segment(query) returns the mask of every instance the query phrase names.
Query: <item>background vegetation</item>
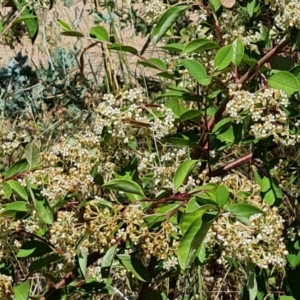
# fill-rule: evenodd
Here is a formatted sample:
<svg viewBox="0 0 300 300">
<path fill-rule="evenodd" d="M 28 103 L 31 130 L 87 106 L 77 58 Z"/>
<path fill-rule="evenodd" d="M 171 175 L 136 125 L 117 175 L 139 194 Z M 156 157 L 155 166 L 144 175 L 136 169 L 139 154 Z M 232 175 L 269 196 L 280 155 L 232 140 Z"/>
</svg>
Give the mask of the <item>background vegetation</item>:
<svg viewBox="0 0 300 300">
<path fill-rule="evenodd" d="M 95 23 L 87 32 L 81 31 L 79 25 L 60 19 L 52 20 L 60 29 L 60 35 L 74 39 L 73 47 L 48 46 L 42 18 L 56 3 L 37 1 L 3 1 L 2 6 L 11 8 L 1 15 L 0 28 L 1 43 L 12 47 L 29 39 L 35 48 L 37 36 L 42 35 L 47 64 L 31 65 L 26 55 L 20 53 L 0 68 L 0 113 L 1 117 L 0 172 L 0 299 L 32 299 L 154 299 L 276 299 L 285 300 L 300 299 L 299 277 L 300 273 L 299 172 L 300 112 L 299 94 L 300 68 L 298 59 L 300 19 L 300 1 L 261 0 L 149 1 L 95 1 L 89 12 Z M 138 50 L 129 41 L 123 40 L 122 32 L 129 28 L 148 41 Z M 99 62 L 90 60 L 88 54 L 91 49 L 99 51 Z M 155 46 L 154 57 L 145 54 L 148 48 Z M 92 66 L 101 62 L 102 70 L 98 71 Z M 59 5 L 72 6 L 71 2 L 66 1 Z"/>
</svg>

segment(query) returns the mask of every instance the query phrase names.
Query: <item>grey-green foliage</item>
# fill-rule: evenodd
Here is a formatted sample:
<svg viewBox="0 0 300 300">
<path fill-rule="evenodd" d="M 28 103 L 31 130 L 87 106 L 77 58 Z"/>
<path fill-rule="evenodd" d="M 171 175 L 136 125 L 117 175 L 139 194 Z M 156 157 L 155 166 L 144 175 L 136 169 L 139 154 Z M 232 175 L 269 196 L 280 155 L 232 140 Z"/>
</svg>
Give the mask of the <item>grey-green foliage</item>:
<svg viewBox="0 0 300 300">
<path fill-rule="evenodd" d="M 50 110 L 54 108 L 64 107 L 68 109 L 69 106 L 81 108 L 84 102 L 85 93 L 93 88 L 92 82 L 88 81 L 80 82 L 77 73 L 72 71 L 77 68 L 77 61 L 73 52 L 61 48 L 57 48 L 51 57 L 51 61 L 46 65 L 40 64 L 40 68 L 34 71 L 28 63 L 28 57 L 24 56 L 20 53 L 15 57 L 9 61 L 8 65 L 0 68 L 0 85 L 1 89 L 0 96 L 0 115 L 4 117 L 33 117 L 37 119 L 42 109 Z"/>
</svg>

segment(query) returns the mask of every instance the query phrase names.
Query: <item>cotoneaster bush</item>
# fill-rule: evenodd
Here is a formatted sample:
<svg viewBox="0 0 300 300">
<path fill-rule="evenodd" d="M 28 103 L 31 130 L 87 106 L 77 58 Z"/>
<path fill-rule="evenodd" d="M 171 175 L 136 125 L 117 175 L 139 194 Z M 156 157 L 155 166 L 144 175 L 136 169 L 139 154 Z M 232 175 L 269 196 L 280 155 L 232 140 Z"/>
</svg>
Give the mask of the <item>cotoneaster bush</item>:
<svg viewBox="0 0 300 300">
<path fill-rule="evenodd" d="M 300 5 L 297 1 L 223 1 L 216 0 L 170 4 L 155 0 L 144 3 L 136 13 L 142 17 L 152 29 L 150 37 L 158 52 L 158 56 L 146 58 L 129 44 L 112 43 L 106 27 L 98 25 L 90 29 L 90 35 L 94 42 L 101 43 L 111 51 L 137 56 L 140 67 L 153 69 L 168 88 L 152 99 L 142 87 L 118 89 L 106 94 L 91 108 L 93 115 L 91 120 L 82 119 L 75 130 L 66 132 L 47 147 L 40 142 L 40 137 L 13 131 L 3 134 L 1 148 L 2 158 L 0 236 L 1 299 L 56 299 L 282 299 L 298 299 L 300 295 L 297 279 L 300 274 L 299 214 L 299 69 L 298 61 L 299 23 L 297 11 Z M 64 35 L 87 39 L 82 32 L 73 31 L 70 25 L 59 20 Z M 183 28 L 178 21 L 188 17 L 190 21 Z"/>
</svg>

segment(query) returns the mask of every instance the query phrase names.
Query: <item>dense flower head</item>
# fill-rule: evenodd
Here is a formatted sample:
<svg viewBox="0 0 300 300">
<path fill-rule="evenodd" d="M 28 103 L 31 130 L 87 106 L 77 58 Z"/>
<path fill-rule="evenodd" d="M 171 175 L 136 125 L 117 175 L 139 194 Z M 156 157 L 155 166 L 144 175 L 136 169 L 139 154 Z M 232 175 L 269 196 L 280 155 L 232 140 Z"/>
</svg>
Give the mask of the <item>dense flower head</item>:
<svg viewBox="0 0 300 300">
<path fill-rule="evenodd" d="M 234 85 L 229 86 L 229 94 L 231 98 L 226 107 L 229 115 L 232 120 L 237 123 L 241 123 L 244 120 L 246 113 L 249 114 L 253 122 L 250 132 L 252 134 L 259 139 L 264 139 L 270 136 L 273 136 L 275 142 L 286 146 L 293 145 L 300 140 L 300 134 L 290 134 L 290 121 L 285 109 L 290 103 L 288 97 L 284 91 L 270 88 L 266 88 L 256 92 L 257 93 L 252 93 L 246 90 L 236 89 Z"/>
<path fill-rule="evenodd" d="M 206 238 L 207 247 L 212 248 L 217 244 L 221 249 L 221 255 L 218 261 L 223 264 L 227 258 L 232 258 L 242 263 L 251 262 L 262 268 L 267 268 L 271 265 L 278 268 L 285 266 L 286 262 L 285 256 L 288 254 L 284 241 L 283 233 L 284 229 L 284 219 L 280 216 L 276 207 L 270 207 L 261 199 L 259 186 L 254 184 L 249 180 L 239 174 L 233 174 L 220 178 L 213 178 L 212 182 L 216 182 L 225 184 L 233 195 L 236 195 L 236 201 L 238 201 L 238 194 L 243 191 L 249 194 L 243 201 L 260 208 L 265 214 L 259 213 L 253 214 L 249 219 L 249 224 L 244 224 L 238 219 L 234 218 L 228 213 L 224 213 L 221 217 L 216 220 Z"/>
</svg>

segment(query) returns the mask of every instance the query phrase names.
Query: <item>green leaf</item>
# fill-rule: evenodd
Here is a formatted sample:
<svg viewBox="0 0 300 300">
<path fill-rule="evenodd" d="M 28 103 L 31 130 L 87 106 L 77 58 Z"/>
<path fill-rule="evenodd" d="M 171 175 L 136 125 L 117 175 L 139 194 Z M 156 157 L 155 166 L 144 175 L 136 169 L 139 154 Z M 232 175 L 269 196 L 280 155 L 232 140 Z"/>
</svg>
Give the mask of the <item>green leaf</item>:
<svg viewBox="0 0 300 300">
<path fill-rule="evenodd" d="M 299 82 L 295 76 L 290 73 L 286 71 L 280 71 L 268 78 L 268 82 L 269 86 L 273 88 L 278 89 L 285 91 L 287 95 L 291 95 L 294 93 L 299 91 Z"/>
<path fill-rule="evenodd" d="M 226 205 L 226 204 L 230 202 L 229 193 L 227 187 L 224 185 L 222 184 L 217 188 L 216 193 L 216 200 L 218 204 L 222 207 Z"/>
<path fill-rule="evenodd" d="M 4 191 L 3 199 L 8 199 L 10 198 L 12 194 L 12 190 L 10 186 L 7 182 L 3 182 L 2 186 Z"/>
<path fill-rule="evenodd" d="M 168 44 L 164 46 L 160 47 L 162 49 L 173 52 L 182 52 L 185 46 L 183 45 L 185 44 L 177 43 L 170 43 L 172 44 Z"/>
<path fill-rule="evenodd" d="M 114 179 L 110 181 L 101 186 L 112 190 L 121 191 L 127 193 L 138 195 L 145 197 L 142 188 L 135 182 L 130 180 L 120 179 Z"/>
<path fill-rule="evenodd" d="M 5 179 L 12 177 L 17 174 L 21 173 L 27 170 L 28 170 L 28 163 L 26 159 L 21 159 L 8 168 L 8 169 L 5 173 Z"/>
<path fill-rule="evenodd" d="M 202 85 L 206 85 L 210 84 L 211 80 L 211 78 L 207 76 L 207 74 L 206 70 L 203 66 L 203 65 L 198 62 L 194 60 L 188 59 L 186 59 L 181 62 L 188 71 L 190 75 Z"/>
<path fill-rule="evenodd" d="M 110 50 L 114 50 L 119 51 L 126 52 L 134 54 L 138 54 L 138 50 L 135 48 L 130 46 L 126 46 L 121 44 L 113 44 L 108 47 Z"/>
<path fill-rule="evenodd" d="M 97 40 L 106 42 L 110 42 L 109 37 L 109 35 L 106 29 L 102 26 L 98 26 L 100 25 L 93 27 L 90 30 L 90 36 L 97 39 Z"/>
<path fill-rule="evenodd" d="M 214 42 L 211 40 L 203 38 L 199 38 L 201 39 L 196 39 L 188 43 L 183 50 L 183 53 L 199 52 L 207 50 L 219 48 L 219 45 Z"/>
<path fill-rule="evenodd" d="M 36 19 L 37 17 L 36 15 L 32 15 L 28 14 L 29 15 L 25 15 L 18 18 L 12 23 L 14 24 L 21 23 L 21 22 L 32 19 Z"/>
<path fill-rule="evenodd" d="M 24 282 L 23 283 L 13 287 L 14 295 L 14 300 L 27 300 L 29 296 L 29 289 L 30 285 L 29 284 L 29 280 L 28 280 Z"/>
<path fill-rule="evenodd" d="M 72 31 L 72 27 L 67 23 L 62 20 L 58 19 L 57 21 L 59 25 L 62 29 L 62 30 L 67 31 Z"/>
<path fill-rule="evenodd" d="M 188 120 L 193 120 L 191 119 L 197 118 L 203 115 L 203 112 L 199 110 L 195 109 L 191 109 L 183 113 L 180 117 L 180 122 L 184 122 Z"/>
<path fill-rule="evenodd" d="M 4 205 L 4 211 L 2 211 L 2 214 L 8 211 L 16 211 L 27 212 L 28 210 L 28 203 L 24 201 L 18 201 L 10 203 Z"/>
<path fill-rule="evenodd" d="M 282 192 L 277 181 L 271 177 L 271 178 L 266 177 L 264 176 L 260 182 L 262 197 L 265 202 L 269 205 L 271 206 L 275 204 L 275 202 L 281 203 L 282 197 L 283 197 Z"/>
<path fill-rule="evenodd" d="M 161 59 L 157 58 L 150 58 L 146 61 L 138 61 L 138 63 L 147 67 L 153 68 L 162 71 L 167 71 L 167 67 L 166 65 Z"/>
<path fill-rule="evenodd" d="M 28 196 L 26 191 L 24 187 L 17 181 L 13 180 L 10 180 L 6 182 L 11 188 L 13 190 L 23 199 L 27 201 L 28 200 Z"/>
<path fill-rule="evenodd" d="M 236 39 L 232 44 L 232 49 L 233 53 L 232 58 L 232 62 L 235 67 L 238 67 L 242 61 L 244 54 L 244 47 L 243 43 L 240 39 Z"/>
<path fill-rule="evenodd" d="M 47 224 L 52 224 L 54 221 L 54 216 L 53 211 L 46 198 L 41 195 L 39 195 L 40 199 L 37 199 L 34 194 L 32 190 L 29 186 L 28 181 L 27 182 L 27 186 L 31 196 L 35 208 L 37 212 L 37 214 L 40 220 Z"/>
<path fill-rule="evenodd" d="M 105 279 L 109 277 L 110 268 L 111 268 L 116 251 L 117 245 L 115 245 L 108 249 L 103 258 L 102 257 L 101 268 L 101 272 L 102 278 L 104 278 Z"/>
<path fill-rule="evenodd" d="M 118 257 L 118 258 L 125 268 L 131 272 L 137 279 L 143 282 L 148 282 L 150 281 L 150 277 L 146 268 L 142 263 L 130 255 L 122 254 L 116 256 Z"/>
<path fill-rule="evenodd" d="M 286 257 L 288 261 L 292 268 L 293 268 L 297 267 L 300 263 L 300 253 L 299 251 L 297 255 L 293 254 L 288 254 Z"/>
<path fill-rule="evenodd" d="M 201 209 L 201 205 L 198 204 L 196 197 L 192 197 L 189 201 L 186 207 L 186 208 L 185 212 L 187 213 L 191 213 L 199 209 L 200 207 Z"/>
<path fill-rule="evenodd" d="M 212 7 L 214 12 L 217 12 L 221 6 L 221 4 L 220 0 L 209 0 L 210 3 Z"/>
<path fill-rule="evenodd" d="M 230 144 L 234 143 L 235 137 L 233 127 L 234 126 L 230 125 L 227 130 L 223 132 L 218 134 L 217 137 L 221 142 L 225 142 L 226 144 Z"/>
<path fill-rule="evenodd" d="M 239 203 L 235 204 L 225 205 L 225 210 L 231 213 L 236 217 L 247 218 L 247 219 L 253 215 L 259 213 L 264 215 L 265 214 L 264 211 L 250 204 L 246 203 Z"/>
<path fill-rule="evenodd" d="M 156 45 L 167 31 L 171 28 L 173 24 L 177 21 L 181 14 L 182 14 L 187 10 L 189 6 L 174 6 L 170 8 L 161 16 L 156 25 L 153 29 L 152 33 L 153 41 L 154 45 Z"/>
<path fill-rule="evenodd" d="M 39 26 L 38 19 L 36 18 L 31 18 L 36 15 L 34 11 L 30 11 L 30 9 L 25 7 L 28 5 L 28 4 L 26 0 L 22 0 L 20 1 L 16 0 L 12 0 L 12 1 L 19 12 L 21 13 L 21 17 L 24 18 L 24 21 L 28 30 L 29 35 L 33 44 L 37 35 Z"/>
<path fill-rule="evenodd" d="M 53 249 L 48 245 L 44 242 L 35 240 L 31 240 L 33 241 L 29 241 L 25 242 L 19 250 L 17 254 L 17 257 L 21 258 L 28 257 L 40 257 L 48 253 L 54 252 L 53 251 Z"/>
<path fill-rule="evenodd" d="M 217 217 L 217 213 L 209 214 L 211 213 L 207 213 L 202 216 L 202 220 L 199 219 L 194 221 L 188 229 L 182 238 L 178 247 L 177 254 L 179 264 L 181 269 L 186 270 L 195 257 L 207 233 L 214 221 Z"/>
<path fill-rule="evenodd" d="M 185 234 L 191 225 L 196 221 L 200 222 L 201 219 L 203 215 L 206 211 L 210 209 L 214 210 L 218 208 L 214 205 L 208 204 L 204 205 L 202 205 L 196 210 L 192 210 L 194 211 L 190 212 L 187 210 L 186 211 L 183 215 L 180 222 L 180 228 L 182 235 L 186 235 Z M 191 209 L 191 207 L 188 208 Z"/>
<path fill-rule="evenodd" d="M 281 295 L 279 298 L 279 300 L 297 300 L 295 298 L 291 296 Z"/>
<path fill-rule="evenodd" d="M 85 279 L 87 266 L 88 256 L 88 252 L 84 252 L 79 250 L 78 257 L 78 264 L 82 275 Z"/>
<path fill-rule="evenodd" d="M 184 162 L 178 167 L 178 168 L 175 173 L 173 181 L 174 187 L 175 190 L 179 190 L 178 189 L 184 182 L 190 174 L 196 165 L 199 161 L 197 160 L 188 160 Z"/>
<path fill-rule="evenodd" d="M 160 140 L 163 143 L 168 143 L 176 145 L 187 146 L 197 148 L 201 147 L 198 141 L 194 141 L 190 139 L 190 138 L 183 135 L 175 135 L 173 136 L 169 136 Z"/>
<path fill-rule="evenodd" d="M 270 61 L 271 65 L 271 68 L 274 69 L 278 70 L 289 71 L 290 69 L 290 73 L 291 73 L 297 77 L 292 71 L 291 69 L 295 66 L 295 61 L 287 57 L 282 56 L 278 55 L 274 55 L 276 56 L 271 57 Z"/>
<path fill-rule="evenodd" d="M 27 161 L 29 166 L 29 170 L 30 170 L 40 164 L 40 152 L 38 146 L 33 142 L 27 144 L 24 150 L 24 157 L 25 157 Z"/>
<path fill-rule="evenodd" d="M 74 31 L 65 31 L 60 33 L 62 34 L 60 35 L 66 36 L 77 37 L 81 38 L 84 37 L 84 34 L 80 33 L 82 32 Z"/>
<path fill-rule="evenodd" d="M 247 288 L 249 295 L 249 300 L 255 300 L 257 295 L 258 287 L 257 283 L 255 270 L 256 266 L 254 263 L 248 262 L 245 269 L 247 276 Z"/>
<path fill-rule="evenodd" d="M 233 55 L 233 49 L 232 45 L 227 45 L 218 50 L 218 51 L 216 54 L 214 61 L 214 65 L 218 70 L 222 70 L 229 66 L 232 61 Z"/>
<path fill-rule="evenodd" d="M 29 273 L 31 274 L 35 272 L 40 272 L 44 267 L 49 265 L 50 264 L 55 262 L 56 263 L 62 260 L 62 259 L 59 255 L 55 254 L 51 254 L 47 256 L 36 260 L 31 263 L 29 267 Z"/>
<path fill-rule="evenodd" d="M 256 4 L 256 0 L 248 0 L 247 3 L 246 9 L 247 9 L 248 14 L 250 17 L 250 19 L 253 15 L 255 10 Z"/>
</svg>

